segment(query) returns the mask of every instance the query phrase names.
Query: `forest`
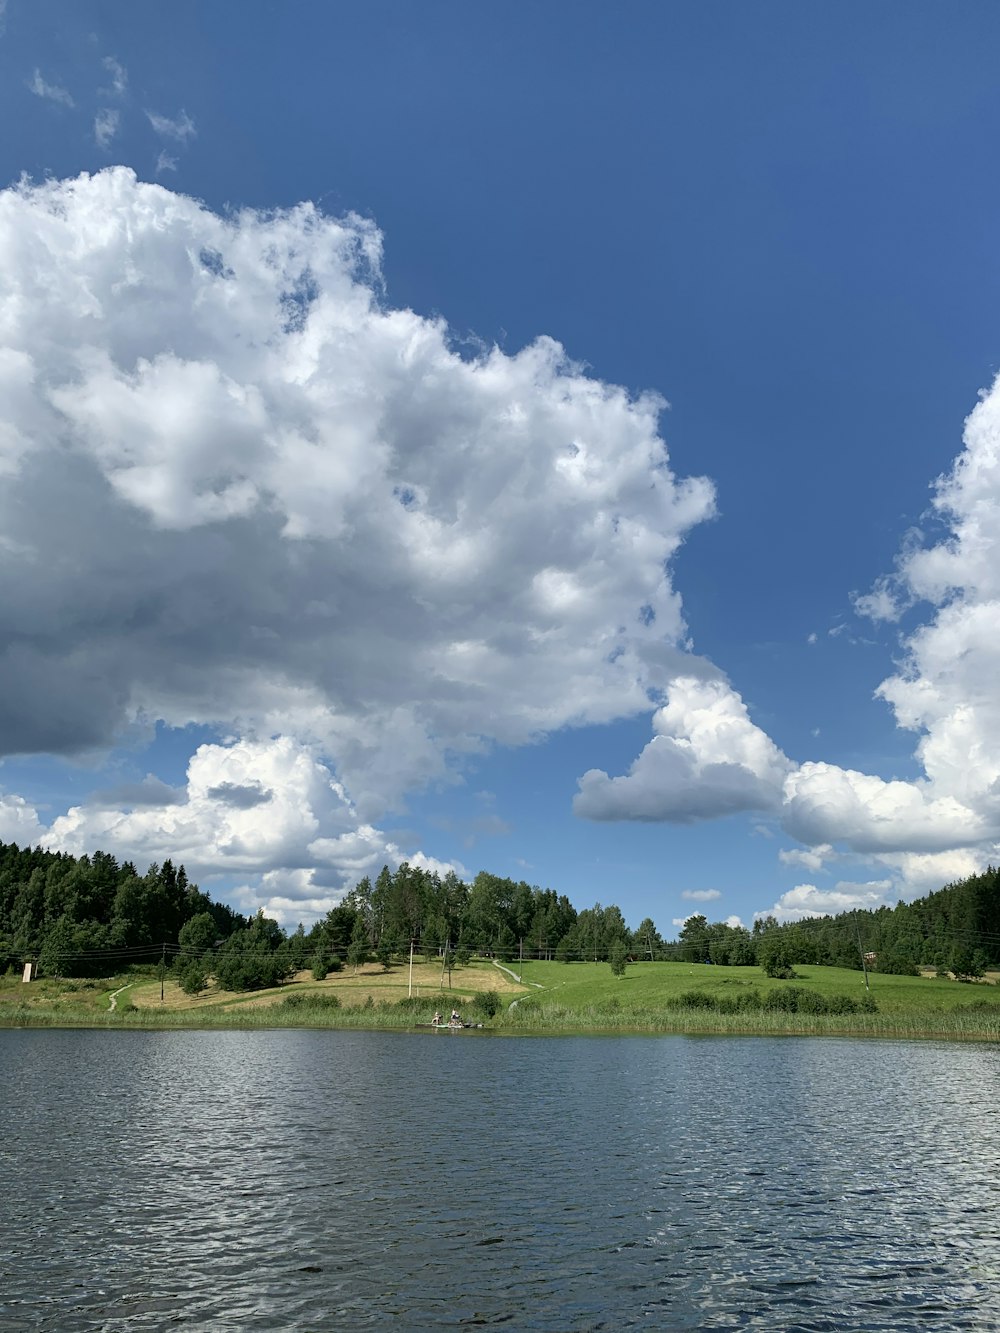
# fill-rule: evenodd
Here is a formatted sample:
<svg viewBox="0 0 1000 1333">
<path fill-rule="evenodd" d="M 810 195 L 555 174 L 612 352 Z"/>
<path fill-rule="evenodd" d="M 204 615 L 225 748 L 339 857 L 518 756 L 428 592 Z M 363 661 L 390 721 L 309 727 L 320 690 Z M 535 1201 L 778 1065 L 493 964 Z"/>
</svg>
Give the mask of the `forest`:
<svg viewBox="0 0 1000 1333">
<path fill-rule="evenodd" d="M 1000 872 L 993 868 L 907 904 L 785 923 L 763 916 L 749 928 L 690 916 L 675 939 L 666 940 L 649 917 L 632 930 L 616 905 L 577 909 L 565 895 L 482 871 L 468 884 L 452 873 L 443 877 L 408 864 L 363 879 L 313 927 L 289 933 L 260 912 L 251 919 L 209 898 L 169 859 L 140 875 L 134 865 L 99 851 L 83 857 L 0 843 L 0 971 L 19 971 L 27 960 L 36 963 L 40 976 L 106 976 L 137 964 L 162 963 L 197 991 L 212 974 L 226 990 L 245 990 L 275 985 L 308 966 L 316 976 L 375 957 L 388 966 L 411 948 L 462 965 L 475 954 L 507 962 L 523 959 L 555 961 L 686 961 L 721 965 L 759 965 L 778 977 L 799 962 L 909 974 L 924 966 L 972 979 L 1000 963 Z"/>
</svg>

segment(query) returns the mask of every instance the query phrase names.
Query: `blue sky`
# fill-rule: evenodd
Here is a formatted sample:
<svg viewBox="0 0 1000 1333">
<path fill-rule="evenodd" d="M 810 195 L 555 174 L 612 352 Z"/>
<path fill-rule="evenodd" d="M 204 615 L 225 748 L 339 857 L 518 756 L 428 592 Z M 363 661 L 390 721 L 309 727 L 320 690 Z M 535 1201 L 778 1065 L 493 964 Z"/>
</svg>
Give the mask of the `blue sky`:
<svg viewBox="0 0 1000 1333">
<path fill-rule="evenodd" d="M 998 136 L 997 9 L 987 4 L 547 4 L 542 6 L 112 3 L 7 0 L 0 40 L 6 392 L 1 614 L 9 703 L 0 713 L 0 838 L 155 860 L 172 852 L 215 894 L 294 922 L 317 915 L 361 872 L 403 856 L 524 879 L 670 927 L 693 909 L 746 921 L 913 897 L 996 859 L 1000 834 L 999 561 L 990 528 L 1000 497 L 996 466 Z M 275 245 L 284 257 L 283 291 L 267 277 Z"/>
</svg>

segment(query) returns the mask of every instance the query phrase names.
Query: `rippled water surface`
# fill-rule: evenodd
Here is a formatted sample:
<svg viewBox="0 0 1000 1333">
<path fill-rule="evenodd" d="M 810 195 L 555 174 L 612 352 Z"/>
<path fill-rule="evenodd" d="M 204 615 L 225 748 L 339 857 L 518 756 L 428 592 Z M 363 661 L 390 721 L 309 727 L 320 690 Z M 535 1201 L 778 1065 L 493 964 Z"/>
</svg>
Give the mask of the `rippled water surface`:
<svg viewBox="0 0 1000 1333">
<path fill-rule="evenodd" d="M 819 1330 L 1000 1329 L 1000 1052 L 995 1047 L 770 1038 L 604 1038 L 502 1039 L 470 1034 L 277 1031 L 137 1033 L 0 1030 L 0 1329 L 119 1330 L 166 1328 L 344 1330 L 392 1327 L 409 1330 L 505 1325 L 514 1329 L 742 1329 Z"/>
</svg>

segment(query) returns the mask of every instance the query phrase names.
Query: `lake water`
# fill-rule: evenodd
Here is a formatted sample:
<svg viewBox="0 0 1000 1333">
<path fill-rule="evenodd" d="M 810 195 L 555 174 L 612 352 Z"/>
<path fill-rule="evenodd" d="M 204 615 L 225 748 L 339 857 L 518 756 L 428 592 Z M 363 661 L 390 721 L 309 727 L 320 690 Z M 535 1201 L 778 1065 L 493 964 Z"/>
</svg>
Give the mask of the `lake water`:
<svg viewBox="0 0 1000 1333">
<path fill-rule="evenodd" d="M 283 1031 L 142 1033 L 0 1030 L 0 1329 L 14 1330 L 275 1329 L 302 1330 L 508 1328 L 517 1330 L 720 1329 L 819 1330 L 1000 1329 L 1000 1050 L 991 1046 L 839 1040 L 703 1037 L 511 1039 L 470 1034 Z"/>
</svg>

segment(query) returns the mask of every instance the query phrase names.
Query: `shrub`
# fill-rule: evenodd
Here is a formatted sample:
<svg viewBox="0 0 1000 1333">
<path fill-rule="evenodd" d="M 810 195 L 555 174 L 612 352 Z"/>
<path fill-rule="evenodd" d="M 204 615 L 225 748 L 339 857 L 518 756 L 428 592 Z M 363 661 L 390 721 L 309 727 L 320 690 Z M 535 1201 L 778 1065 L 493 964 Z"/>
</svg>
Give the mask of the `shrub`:
<svg viewBox="0 0 1000 1333">
<path fill-rule="evenodd" d="M 491 991 L 481 992 L 475 995 L 470 1002 L 470 1008 L 490 1019 L 500 1012 L 503 1006 L 502 998 L 497 992 Z"/>
<path fill-rule="evenodd" d="M 299 1009 L 304 1008 L 333 1010 L 341 1007 L 339 997 L 334 994 L 318 994 L 314 992 L 298 992 L 283 998 L 282 1008 Z"/>
<path fill-rule="evenodd" d="M 335 954 L 329 957 L 327 964 L 328 972 L 340 972 L 343 968 L 343 964 L 339 955 Z"/>
<path fill-rule="evenodd" d="M 187 965 L 180 975 L 179 980 L 181 988 L 187 995 L 197 995 L 206 988 L 208 980 L 208 974 L 203 962 L 192 962 Z"/>
<path fill-rule="evenodd" d="M 988 1000 L 977 1000 L 968 1004 L 964 1004 L 956 1011 L 963 1015 L 970 1014 L 978 1014 L 1000 1019 L 1000 1003 Z"/>
<path fill-rule="evenodd" d="M 620 978 L 625 976 L 627 963 L 627 952 L 624 945 L 620 940 L 615 940 L 611 947 L 609 955 L 609 961 L 611 969 L 613 975 Z"/>
<path fill-rule="evenodd" d="M 877 1013 L 877 1006 L 873 997 L 867 995 L 858 999 L 842 995 L 827 996 L 801 987 L 775 989 L 765 993 L 753 991 L 735 994 L 714 995 L 703 991 L 690 991 L 681 993 L 670 1003 L 670 1007 L 710 1010 L 719 1013 L 732 1014 L 741 1012 L 758 1011 L 816 1014 L 849 1014 L 858 1012 Z"/>
<path fill-rule="evenodd" d="M 327 960 L 323 954 L 318 954 L 312 959 L 311 970 L 311 974 L 313 979 L 318 982 L 325 980 L 328 974 L 329 965 Z"/>
<path fill-rule="evenodd" d="M 692 1008 L 717 1008 L 716 998 L 706 992 L 698 991 L 681 992 L 671 1003 L 677 1007 Z"/>
</svg>

